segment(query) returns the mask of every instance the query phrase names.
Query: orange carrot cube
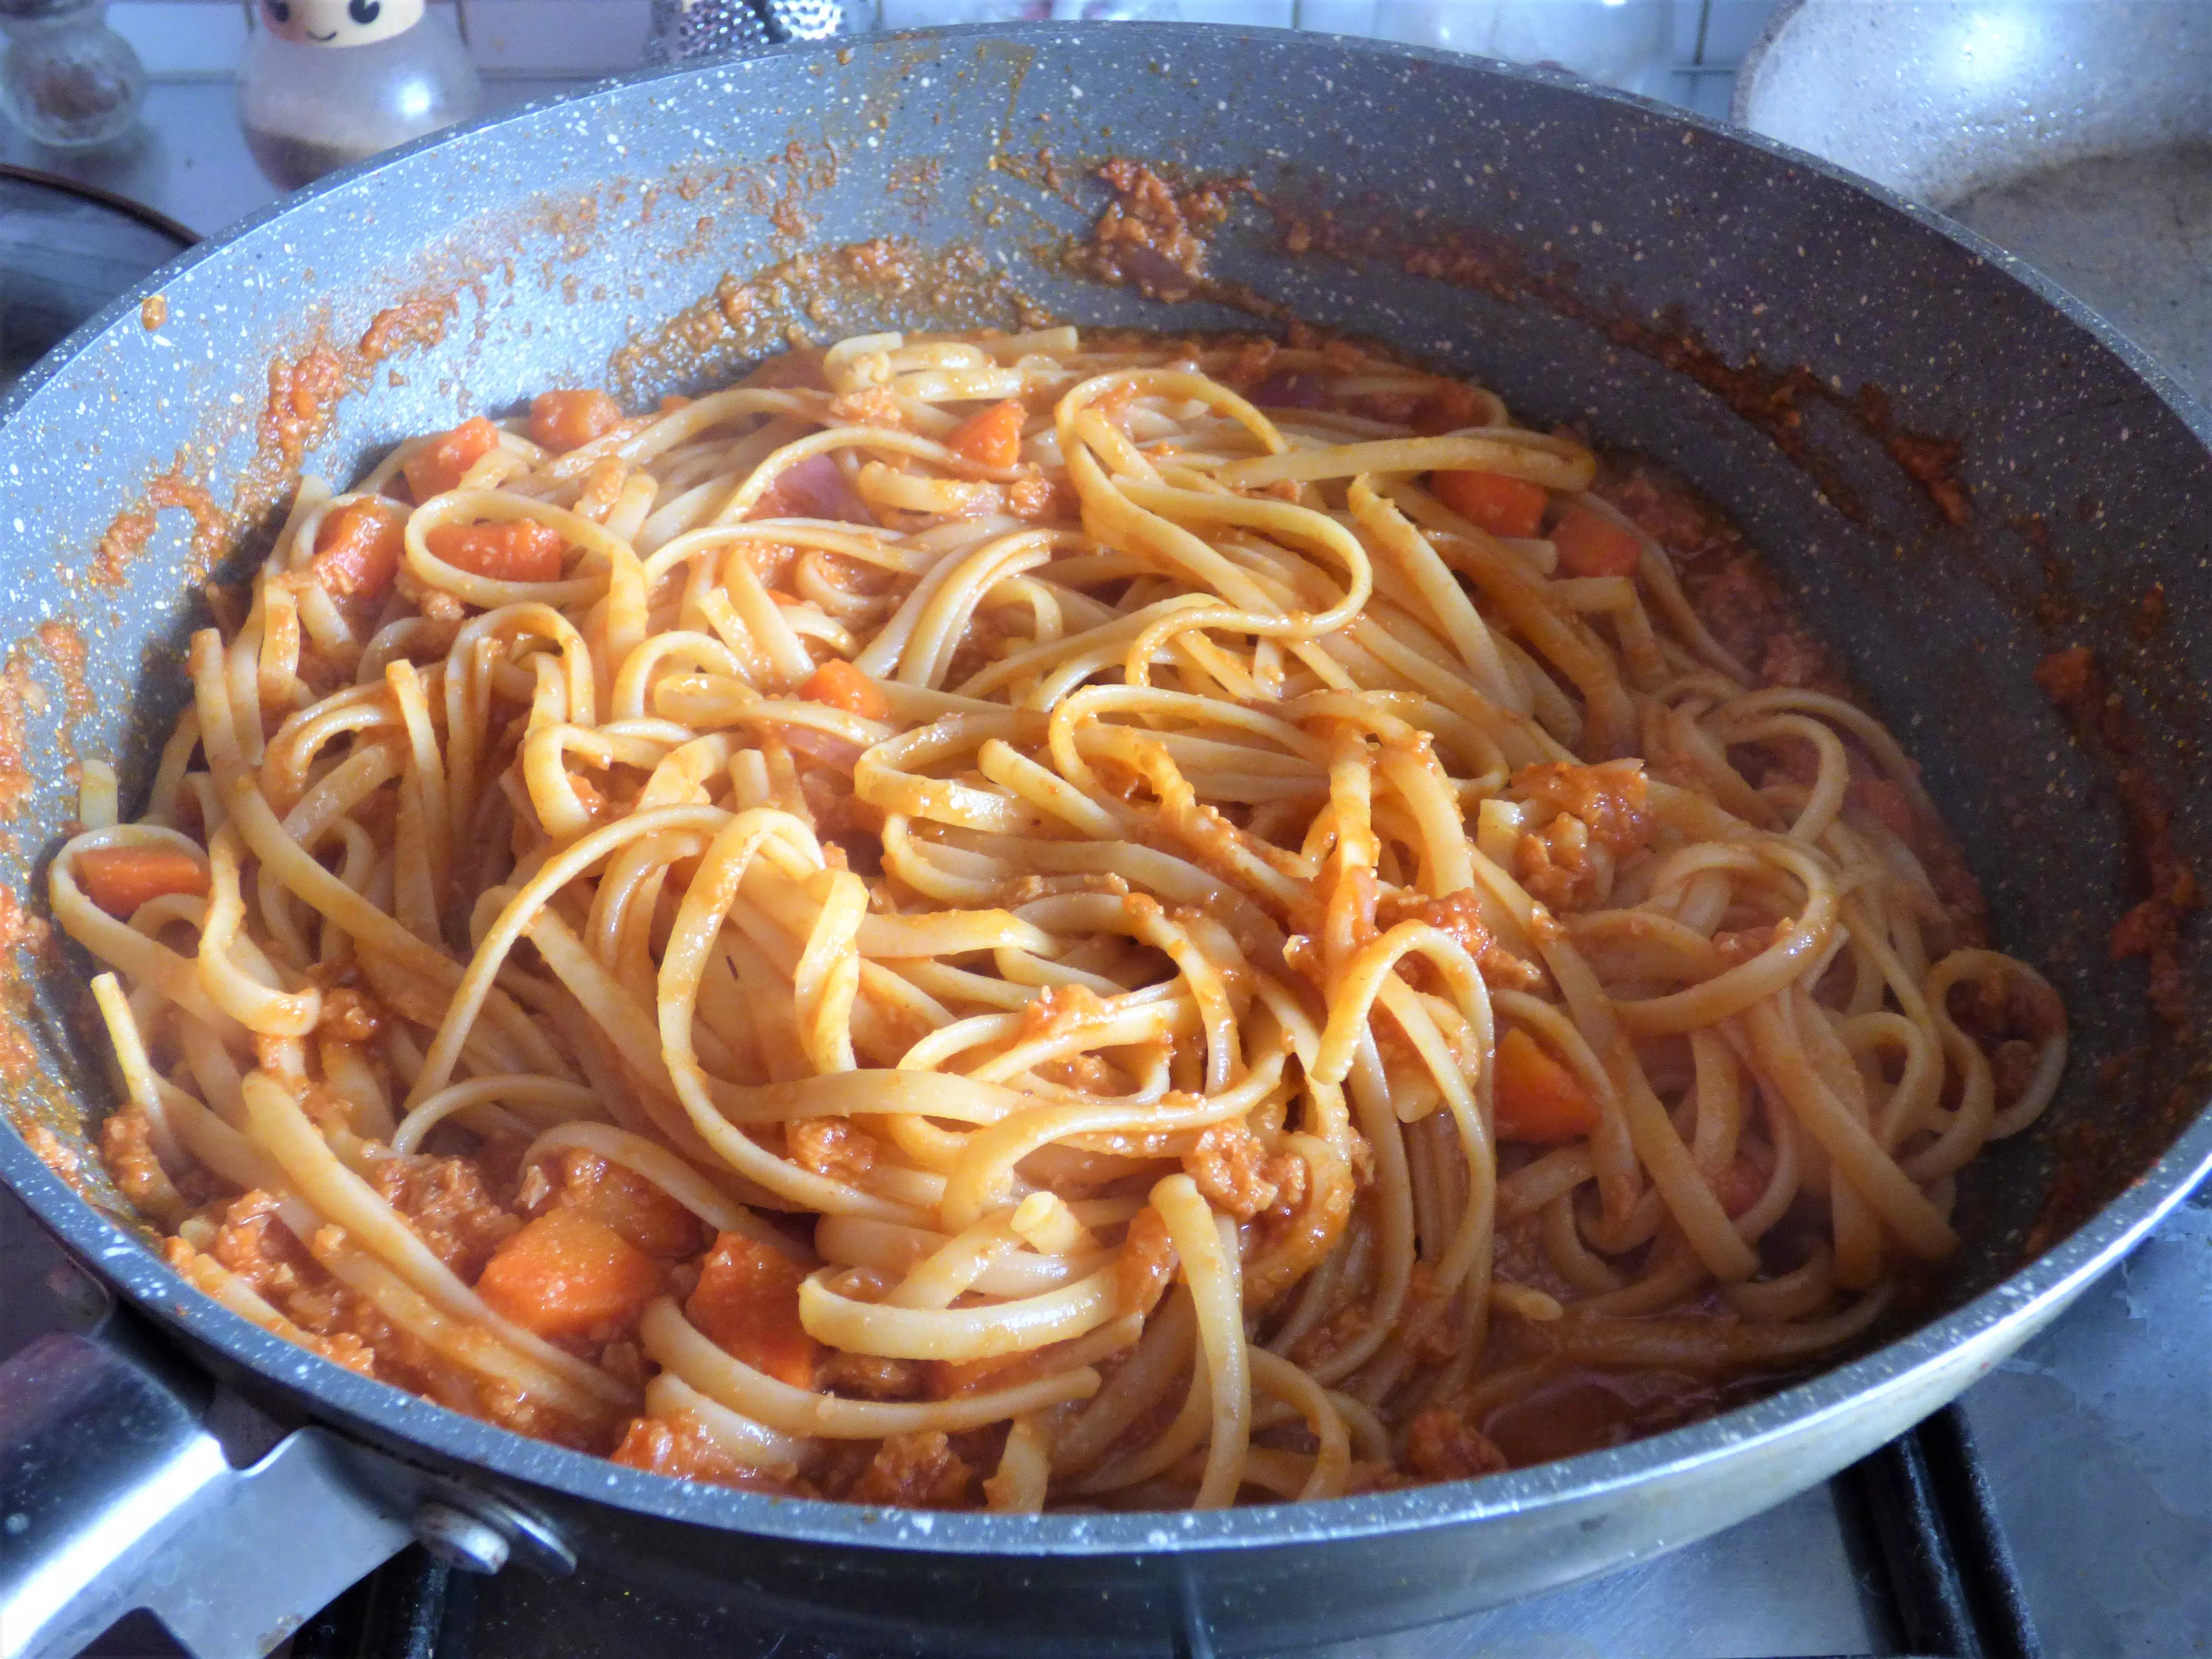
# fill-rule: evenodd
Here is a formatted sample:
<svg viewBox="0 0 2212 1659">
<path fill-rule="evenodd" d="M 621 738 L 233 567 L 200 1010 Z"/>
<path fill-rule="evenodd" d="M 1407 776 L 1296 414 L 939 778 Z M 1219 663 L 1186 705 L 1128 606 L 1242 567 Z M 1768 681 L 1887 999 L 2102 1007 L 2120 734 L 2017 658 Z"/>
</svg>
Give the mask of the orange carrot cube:
<svg viewBox="0 0 2212 1659">
<path fill-rule="evenodd" d="M 572 1206 L 561 1206 L 531 1222 L 502 1243 L 483 1270 L 476 1289 L 495 1312 L 544 1338 L 574 1338 L 617 1330 L 633 1322 L 663 1287 L 662 1268 L 611 1229 Z"/>
<path fill-rule="evenodd" d="M 1510 1027 L 1498 1042 L 1494 1055 L 1493 1097 L 1496 1135 L 1501 1139 L 1552 1144 L 1570 1141 L 1587 1133 L 1599 1123 L 1599 1109 L 1578 1079 L 1519 1027 Z"/>
</svg>

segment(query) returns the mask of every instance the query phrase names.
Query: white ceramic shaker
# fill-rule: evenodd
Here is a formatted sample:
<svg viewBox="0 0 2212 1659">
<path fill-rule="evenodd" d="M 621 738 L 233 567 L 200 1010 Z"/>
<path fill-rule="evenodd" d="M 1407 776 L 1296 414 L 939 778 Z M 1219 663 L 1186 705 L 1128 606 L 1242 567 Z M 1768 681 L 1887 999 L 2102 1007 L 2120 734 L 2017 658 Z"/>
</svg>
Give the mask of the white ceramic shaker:
<svg viewBox="0 0 2212 1659">
<path fill-rule="evenodd" d="M 481 88 L 477 73 L 447 9 L 427 12 L 423 0 L 258 0 L 257 23 L 238 70 L 238 110 L 248 146 L 270 180 L 288 189 L 411 139 L 466 119 L 476 112 Z"/>
</svg>

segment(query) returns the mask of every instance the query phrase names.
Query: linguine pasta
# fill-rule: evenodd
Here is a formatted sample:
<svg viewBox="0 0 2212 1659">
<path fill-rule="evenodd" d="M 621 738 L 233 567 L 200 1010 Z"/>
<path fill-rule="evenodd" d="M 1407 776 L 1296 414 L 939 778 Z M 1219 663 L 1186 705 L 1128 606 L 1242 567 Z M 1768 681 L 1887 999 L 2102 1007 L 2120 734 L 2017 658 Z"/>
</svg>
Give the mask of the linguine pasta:
<svg viewBox="0 0 2212 1659">
<path fill-rule="evenodd" d="M 1226 1506 L 1482 1474 L 1712 1410 L 1731 1380 L 1797 1369 L 1869 1330 L 1904 1273 L 1950 1254 L 1955 1172 L 2043 1109 L 2065 1060 L 2063 1013 L 2033 970 L 1978 944 L 1978 904 L 1908 760 L 1790 623 L 1770 581 L 1642 474 L 1605 469 L 1582 441 L 1516 427 L 1494 395 L 1358 352 L 1059 330 L 1011 337 L 866 337 L 773 360 L 732 387 L 633 417 L 590 392 L 402 444 L 345 494 L 306 484 L 237 615 L 191 641 L 191 698 L 130 823 L 106 767 L 87 768 L 82 830 L 52 865 L 53 914 L 88 952 L 125 1099 L 104 1131 L 108 1161 L 195 1285 L 329 1358 L 497 1422 L 678 1475 L 860 1501 L 1000 1508 Z"/>
</svg>

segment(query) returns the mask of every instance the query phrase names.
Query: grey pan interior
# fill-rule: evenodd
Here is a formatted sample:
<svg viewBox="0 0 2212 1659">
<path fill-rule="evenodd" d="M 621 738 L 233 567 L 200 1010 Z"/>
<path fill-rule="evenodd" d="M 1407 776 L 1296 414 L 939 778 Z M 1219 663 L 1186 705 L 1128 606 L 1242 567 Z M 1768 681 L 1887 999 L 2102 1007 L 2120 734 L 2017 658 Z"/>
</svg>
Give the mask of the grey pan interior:
<svg viewBox="0 0 2212 1659">
<path fill-rule="evenodd" d="M 711 380 L 745 356 L 745 341 L 701 325 L 690 349 L 619 352 L 714 288 L 798 252 L 892 235 L 988 266 L 993 281 L 925 258 L 907 293 L 859 284 L 828 292 L 813 327 L 1013 322 L 1012 293 L 1073 321 L 1249 327 L 1243 313 L 1077 282 L 1047 258 L 1103 199 L 1081 164 L 1113 154 L 1249 179 L 1267 199 L 1390 224 L 1405 242 L 1476 226 L 1582 297 L 1579 308 L 1411 275 L 1403 261 L 1289 254 L 1269 214 L 1245 203 L 1215 242 L 1215 270 L 1301 317 L 1363 332 L 1486 380 L 1526 419 L 1579 419 L 1680 469 L 1723 501 L 1785 571 L 1925 769 L 1988 889 L 2001 939 L 2051 974 L 2074 1011 L 2078 1053 L 2047 1122 L 1976 1164 L 1960 1200 L 1969 1248 L 1882 1347 L 1720 1419 L 1632 1445 L 1474 1484 L 1234 1514 L 1046 1517 L 886 1515 L 666 1483 L 489 1428 L 315 1361 L 182 1289 L 88 1168 L 82 1200 L 11 1134 L 0 1134 L 0 1175 L 123 1293 L 256 1397 L 537 1504 L 586 1556 L 684 1594 L 751 1600 L 794 1627 L 872 1631 L 969 1654 L 1036 1644 L 1148 1651 L 1201 1625 L 1224 1646 L 1267 1648 L 1422 1620 L 1563 1582 L 1699 1536 L 1810 1484 L 1937 1406 L 2037 1328 L 2183 1194 L 2212 1155 L 2194 1048 L 2146 1014 L 2141 963 L 2110 963 L 2105 934 L 2136 895 L 2108 769 L 2075 744 L 2029 678 L 2049 649 L 2096 645 L 2148 736 L 2185 854 L 2207 861 L 2203 688 L 2212 677 L 2212 474 L 2205 418 L 2095 319 L 1972 237 L 1801 155 L 1543 73 L 1312 36 L 1129 25 L 872 38 L 629 82 L 483 125 L 342 176 L 165 269 L 166 325 L 147 331 L 133 294 L 24 381 L 0 428 L 1 615 L 13 635 L 65 616 L 82 625 L 93 695 L 75 700 L 33 641 L 13 660 L 27 757 L 144 755 L 179 701 L 176 645 L 199 618 L 185 514 L 170 512 L 118 588 L 88 574 L 104 528 L 173 464 L 227 495 L 254 459 L 271 362 L 323 335 L 354 342 L 382 309 L 426 289 L 459 294 L 459 314 L 440 343 L 392 360 L 338 406 L 309 464 L 342 478 L 399 435 L 514 407 L 546 384 L 618 380 L 638 398 Z M 1800 429 L 1859 504 L 1856 521 L 1722 398 L 1657 356 L 1689 331 L 1716 362 L 1804 366 L 1821 386 L 1881 385 L 1907 428 L 1960 437 L 1974 520 L 1954 529 L 1840 408 L 1808 398 Z M 91 1048 L 69 1035 L 83 980 L 76 961 L 24 955 L 9 1092 L 17 1123 L 77 1146 L 106 1097 Z M 29 896 L 73 806 L 58 765 L 35 763 L 0 861 L 0 880 Z M 1032 181 L 1041 144 L 1055 150 L 1072 201 Z M 2142 631 L 2137 601 L 2163 580 L 2166 624 Z"/>
</svg>

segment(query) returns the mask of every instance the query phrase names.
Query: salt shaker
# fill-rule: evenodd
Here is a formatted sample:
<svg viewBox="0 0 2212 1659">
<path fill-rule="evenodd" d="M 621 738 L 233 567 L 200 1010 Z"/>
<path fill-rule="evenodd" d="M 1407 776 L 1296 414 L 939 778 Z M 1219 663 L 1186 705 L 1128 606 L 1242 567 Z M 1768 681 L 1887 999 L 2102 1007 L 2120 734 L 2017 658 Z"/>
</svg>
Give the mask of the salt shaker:
<svg viewBox="0 0 2212 1659">
<path fill-rule="evenodd" d="M 0 27 L 9 38 L 4 59 L 0 61 L 0 101 L 10 118 L 42 145 L 85 148 L 107 143 L 133 128 L 147 83 L 143 69 L 130 45 L 106 24 L 106 0 L 0 0 Z"/>
<path fill-rule="evenodd" d="M 423 0 L 258 0 L 258 26 L 240 63 L 238 112 L 250 149 L 270 181 L 289 189 L 398 144 L 467 118 L 476 112 L 481 88 L 477 73 L 448 15 L 427 13 Z"/>
</svg>

